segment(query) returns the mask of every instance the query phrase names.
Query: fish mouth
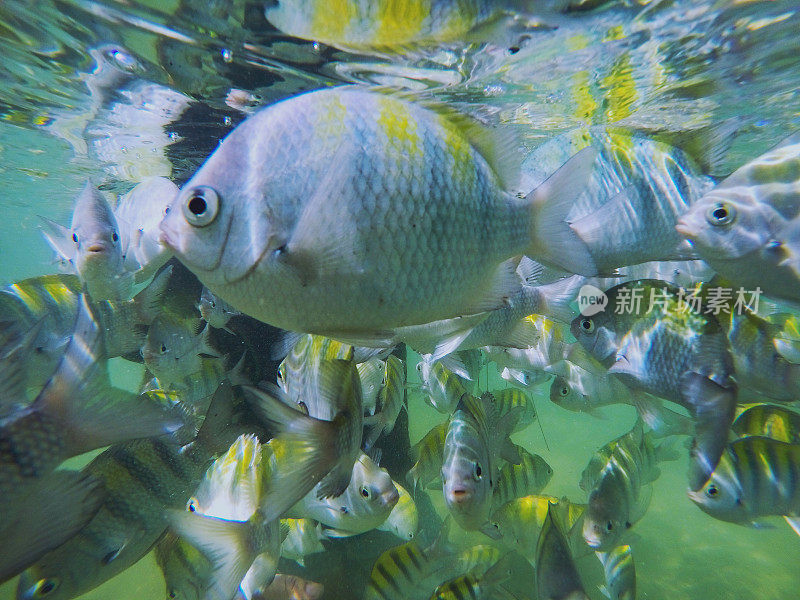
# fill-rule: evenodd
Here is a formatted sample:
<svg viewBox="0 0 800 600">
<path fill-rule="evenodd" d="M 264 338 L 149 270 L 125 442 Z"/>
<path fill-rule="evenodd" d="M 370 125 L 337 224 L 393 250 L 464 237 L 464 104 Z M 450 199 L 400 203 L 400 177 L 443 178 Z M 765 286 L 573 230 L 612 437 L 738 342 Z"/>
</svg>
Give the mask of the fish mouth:
<svg viewBox="0 0 800 600">
<path fill-rule="evenodd" d="M 469 490 L 462 488 L 454 488 L 449 492 L 450 499 L 452 503 L 458 505 L 467 503 L 472 498 L 473 494 Z"/>
<path fill-rule="evenodd" d="M 94 254 L 102 253 L 106 251 L 107 249 L 105 245 L 100 243 L 93 243 L 87 247 L 87 252 Z"/>
<path fill-rule="evenodd" d="M 675 228 L 676 232 L 682 236 L 690 240 L 695 239 L 696 235 L 692 227 L 684 221 L 680 220 L 676 223 Z"/>
</svg>

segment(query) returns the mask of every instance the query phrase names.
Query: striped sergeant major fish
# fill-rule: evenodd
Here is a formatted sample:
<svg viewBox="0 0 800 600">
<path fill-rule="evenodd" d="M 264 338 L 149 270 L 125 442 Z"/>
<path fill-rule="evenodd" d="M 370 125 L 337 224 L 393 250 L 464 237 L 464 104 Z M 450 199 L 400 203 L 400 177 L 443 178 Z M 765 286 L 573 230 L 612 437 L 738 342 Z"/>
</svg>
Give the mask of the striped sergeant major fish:
<svg viewBox="0 0 800 600">
<path fill-rule="evenodd" d="M 638 420 L 631 431 L 613 441 L 597 455 L 600 460 L 592 460 L 582 476 L 582 483 L 590 489 L 587 509 L 584 517 L 583 532 L 587 545 L 598 551 L 609 551 L 618 545 L 628 531 L 645 513 L 649 505 L 652 490 L 650 485 L 660 474 L 657 463 L 670 457 L 668 446 L 654 447 L 651 432 L 644 433 L 642 421 Z M 600 457 L 609 456 L 605 462 Z"/>
<path fill-rule="evenodd" d="M 193 442 L 182 447 L 171 439 L 151 438 L 111 446 L 85 467 L 83 472 L 100 481 L 105 491 L 105 498 L 97 513 L 82 530 L 62 545 L 46 554 L 20 576 L 17 591 L 17 600 L 37 600 L 41 598 L 67 600 L 88 592 L 137 562 L 150 550 L 167 528 L 166 509 L 183 509 L 200 482 L 214 455 L 227 449 L 235 436 L 228 428 L 231 420 L 231 387 L 225 383 L 216 392 L 202 426 Z"/>
<path fill-rule="evenodd" d="M 530 453 L 521 446 L 517 446 L 517 450 L 520 456 L 521 460 L 519 465 L 507 464 L 502 467 L 494 490 L 492 502 L 494 507 L 501 507 L 512 499 L 540 493 L 552 478 L 553 472 L 552 468 L 541 456 Z"/>
<path fill-rule="evenodd" d="M 615 548 L 608 552 L 595 552 L 603 568 L 606 585 L 600 586 L 600 591 L 611 600 L 636 600 L 636 583 L 635 566 L 631 549 L 627 544 Z"/>
<path fill-rule="evenodd" d="M 447 541 L 450 520 L 449 516 L 444 522 L 436 539 L 430 546 L 423 548 L 414 540 L 387 550 L 377 559 L 372 569 L 365 596 L 366 600 L 427 600 L 438 584 L 450 575 L 454 558 Z"/>
<path fill-rule="evenodd" d="M 441 472 L 445 502 L 449 511 L 457 523 L 466 530 L 480 530 L 490 536 L 495 536 L 494 530 L 489 521 L 493 494 L 498 482 L 501 458 L 518 465 L 521 461 L 517 448 L 509 439 L 522 408 L 518 407 L 500 418 L 492 394 L 486 393 L 479 398 L 466 393 L 461 399 L 450 421 L 445 442 Z"/>
<path fill-rule="evenodd" d="M 513 596 L 501 585 L 511 577 L 510 557 L 508 553 L 483 573 L 473 571 L 457 577 L 439 585 L 431 596 L 429 600 L 513 600 Z"/>
<path fill-rule="evenodd" d="M 800 446 L 764 437 L 754 436 L 736 440 L 730 443 L 719 464 L 706 483 L 698 491 L 689 491 L 689 496 L 704 512 L 720 520 L 743 524 L 758 524 L 760 518 L 768 516 L 783 516 L 792 528 L 800 535 Z"/>
<path fill-rule="evenodd" d="M 24 375 L 21 387 L 39 392 L 55 369 L 65 352 L 81 305 L 81 283 L 76 275 L 47 275 L 23 280 L 0 288 L 0 356 L 4 356 L 28 334 L 33 332 L 33 337 L 26 345 L 30 351 L 15 354 L 12 368 L 21 370 Z M 159 274 L 150 285 L 130 300 L 122 302 L 99 301 L 92 304 L 92 312 L 99 326 L 102 342 L 103 355 L 98 358 L 111 358 L 121 356 L 137 357 L 147 331 L 147 327 L 160 312 L 163 298 L 172 270 L 169 266 Z M 0 402 L 0 412 L 6 403 L 4 397 Z"/>
<path fill-rule="evenodd" d="M 0 534 L 5 538 L 0 554 L 0 582 L 18 573 L 74 534 L 87 522 L 98 507 L 96 478 L 66 473 L 54 475 L 55 469 L 66 459 L 104 446 L 175 432 L 183 423 L 155 403 L 111 386 L 103 359 L 101 329 L 85 296 L 81 296 L 77 318 L 65 353 L 51 377 L 31 405 L 15 408 L 0 418 Z M 64 504 L 59 506 L 57 515 L 52 515 L 54 494 L 64 493 Z"/>
<path fill-rule="evenodd" d="M 739 414 L 733 424 L 732 429 L 739 437 L 762 436 L 788 443 L 796 444 L 800 443 L 800 414 L 784 406 L 769 404 L 757 404 L 749 406 Z"/>
</svg>

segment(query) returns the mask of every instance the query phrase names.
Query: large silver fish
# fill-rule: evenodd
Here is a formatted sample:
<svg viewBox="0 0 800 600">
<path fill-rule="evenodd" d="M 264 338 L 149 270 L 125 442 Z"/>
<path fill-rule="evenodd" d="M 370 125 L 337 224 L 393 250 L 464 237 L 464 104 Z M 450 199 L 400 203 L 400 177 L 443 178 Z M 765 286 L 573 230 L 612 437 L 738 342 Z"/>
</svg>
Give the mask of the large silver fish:
<svg viewBox="0 0 800 600">
<path fill-rule="evenodd" d="M 354 87 L 341 87 L 303 94 L 262 109 L 236 128 L 183 188 L 161 225 L 164 241 L 210 290 L 244 313 L 287 330 L 311 332 L 384 346 L 395 328 L 424 324 L 499 308 L 519 286 L 514 257 L 528 253 L 533 259 L 558 247 L 558 255 L 576 269 L 587 258 L 565 222 L 551 217 L 557 206 L 572 200 L 584 183 L 595 153 L 579 153 L 525 200 L 511 192 L 516 170 L 507 157 L 514 142 L 490 140 L 486 130 L 403 99 Z"/>
<path fill-rule="evenodd" d="M 441 471 L 445 502 L 455 521 L 465 530 L 483 530 L 487 535 L 494 536 L 494 530 L 489 521 L 493 495 L 500 475 L 501 458 L 518 465 L 521 460 L 517 448 L 508 437 L 513 430 L 522 410 L 519 406 L 500 418 L 493 396 L 487 393 L 478 398 L 466 393 L 462 398 L 450 422 L 445 441 Z"/>
</svg>

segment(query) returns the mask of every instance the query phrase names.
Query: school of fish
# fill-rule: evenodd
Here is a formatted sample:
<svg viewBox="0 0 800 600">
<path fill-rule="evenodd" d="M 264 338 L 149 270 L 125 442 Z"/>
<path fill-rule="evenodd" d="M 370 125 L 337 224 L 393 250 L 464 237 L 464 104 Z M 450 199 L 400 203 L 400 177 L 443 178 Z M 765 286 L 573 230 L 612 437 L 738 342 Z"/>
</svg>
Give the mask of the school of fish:
<svg viewBox="0 0 800 600">
<path fill-rule="evenodd" d="M 780 516 L 800 535 L 800 136 L 793 134 L 721 177 L 695 145 L 673 146 L 635 129 L 593 126 L 577 149 L 554 137 L 527 156 L 512 131 L 485 123 L 431 97 L 366 85 L 343 85 L 314 90 L 259 107 L 226 136 L 182 187 L 165 177 L 148 178 L 117 200 L 88 180 L 78 192 L 69 226 L 42 216 L 42 232 L 64 272 L 8 283 L 0 292 L 0 584 L 17 576 L 18 600 L 70 600 L 95 588 L 154 552 L 170 600 L 328 599 L 312 567 L 372 534 L 382 544 L 348 585 L 353 597 L 374 600 L 521 600 L 636 599 L 636 524 L 646 518 L 654 483 L 673 460 L 687 456 L 686 494 L 709 518 L 752 526 Z M 395 52 L 491 32 L 526 2 L 279 0 L 265 3 L 264 18 L 286 34 L 347 50 Z M 599 415 L 607 405 L 624 404 L 636 415 L 628 431 L 598 448 L 577 480 L 579 497 L 547 495 L 554 467 L 513 437 L 533 424 L 545 434 L 534 401 L 545 397 L 564 410 Z M 135 394 L 111 383 L 110 360 L 140 363 L 145 374 Z M 545 23 L 580 17 L 593 3 L 547 1 L 537 13 Z M 408 421 L 422 406 L 436 411 L 438 422 L 420 437 L 410 440 Z M 570 152 L 534 184 L 521 164 L 565 152 Z M 735 122 L 701 131 L 720 147 L 736 137 Z M 505 386 L 488 389 L 481 374 L 495 369 Z M 99 449 L 79 470 L 64 461 Z M 580 567 L 594 554 L 595 571 Z"/>
</svg>

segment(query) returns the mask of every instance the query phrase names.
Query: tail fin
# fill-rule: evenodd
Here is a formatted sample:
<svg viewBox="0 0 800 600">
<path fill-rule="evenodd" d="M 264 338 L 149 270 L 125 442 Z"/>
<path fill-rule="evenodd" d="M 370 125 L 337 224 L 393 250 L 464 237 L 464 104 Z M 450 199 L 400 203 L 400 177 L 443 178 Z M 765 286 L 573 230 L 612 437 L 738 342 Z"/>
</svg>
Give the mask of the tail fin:
<svg viewBox="0 0 800 600">
<path fill-rule="evenodd" d="M 0 583 L 21 572 L 40 558 L 47 552 L 54 549 L 79 532 L 94 516 L 104 499 L 104 492 L 96 479 L 81 473 L 72 471 L 57 471 L 52 473 L 25 498 L 24 505 L 0 531 L 3 541 L 0 550 Z"/>
<path fill-rule="evenodd" d="M 33 408 L 54 417 L 63 424 L 69 457 L 94 449 L 137 438 L 152 437 L 174 432 L 183 425 L 161 407 L 133 394 L 112 387 L 107 375 L 100 329 L 86 298 L 81 296 L 78 314 L 72 336 L 66 351 L 55 372 L 33 404 Z"/>
<path fill-rule="evenodd" d="M 579 290 L 585 279 L 581 276 L 575 275 L 537 288 L 540 294 L 542 305 L 542 310 L 533 311 L 569 324 L 578 313 L 569 306 L 577 297 Z"/>
<path fill-rule="evenodd" d="M 271 386 L 269 392 L 245 385 L 245 390 L 249 393 L 254 405 L 264 419 L 279 432 L 268 444 L 272 447 L 276 461 L 269 481 L 264 482 L 266 492 L 262 498 L 261 506 L 266 520 L 277 518 L 303 497 L 334 468 L 339 458 L 338 440 L 339 429 L 336 423 L 317 419 L 307 416 L 279 399 L 284 393 L 275 386 Z"/>
<path fill-rule="evenodd" d="M 133 302 L 136 308 L 136 314 L 139 321 L 147 325 L 151 324 L 154 319 L 161 313 L 165 294 L 174 268 L 170 265 L 163 269 L 153 280 L 150 284 L 141 291 L 133 298 Z"/>
<path fill-rule="evenodd" d="M 597 275 L 597 267 L 588 249 L 572 229 L 567 219 L 569 212 L 575 201 L 589 183 L 598 150 L 590 146 L 578 152 L 543 183 L 525 198 L 530 203 L 533 214 L 532 218 L 531 245 L 526 254 L 533 258 L 561 267 L 573 273 L 589 276 Z"/>
<path fill-rule="evenodd" d="M 213 565 L 206 597 L 212 600 L 231 600 L 257 555 L 255 550 L 249 542 L 251 535 L 251 522 L 231 521 L 193 513 L 188 511 L 170 510 L 167 516 L 174 530 L 204 554 Z"/>
<path fill-rule="evenodd" d="M 729 433 L 735 416 L 736 398 L 736 389 L 722 387 L 705 376 L 693 372 L 688 374 L 682 383 L 682 396 L 694 416 L 696 433 L 690 453 L 691 459 L 689 476 L 690 488 L 694 491 L 700 489 L 714 471 L 728 443 Z"/>
</svg>

